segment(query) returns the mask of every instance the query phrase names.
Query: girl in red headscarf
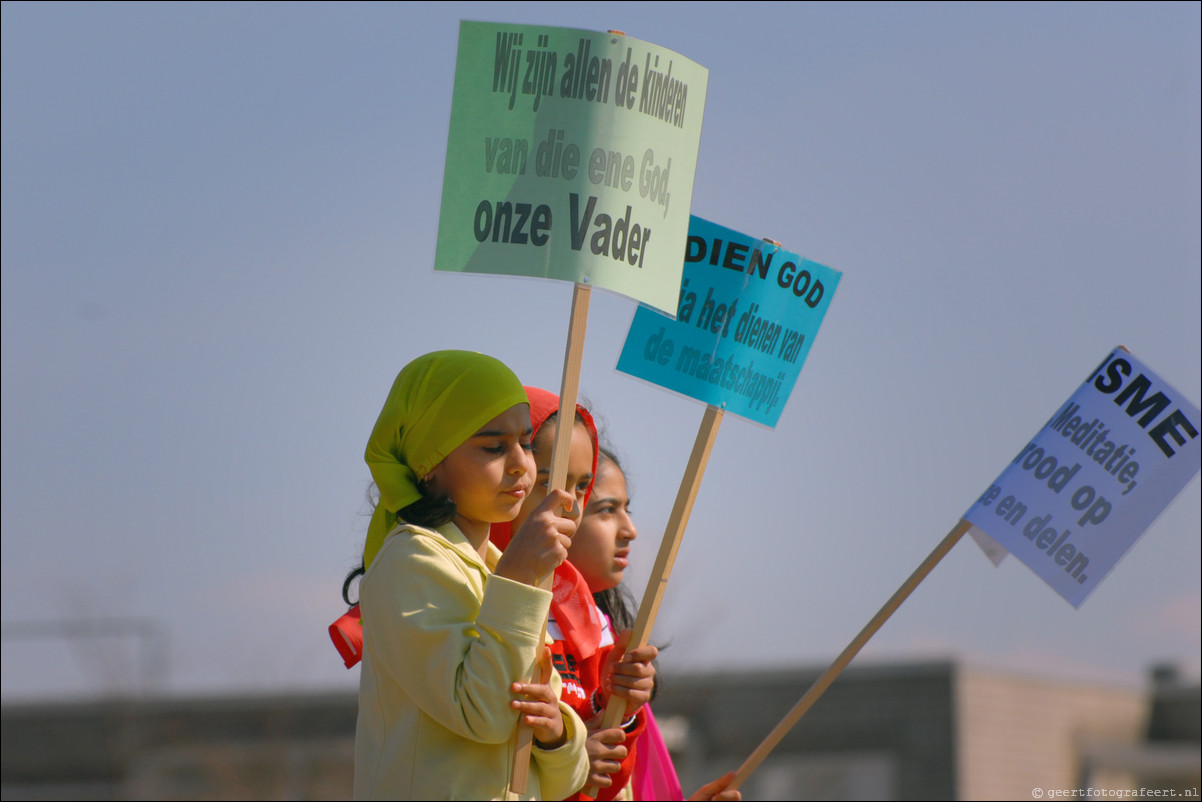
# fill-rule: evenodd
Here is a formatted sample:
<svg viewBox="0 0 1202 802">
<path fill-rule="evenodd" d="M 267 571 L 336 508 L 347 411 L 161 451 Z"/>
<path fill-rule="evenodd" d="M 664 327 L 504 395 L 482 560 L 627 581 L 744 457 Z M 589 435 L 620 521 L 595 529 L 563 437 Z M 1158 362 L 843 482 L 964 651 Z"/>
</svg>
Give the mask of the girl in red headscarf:
<svg viewBox="0 0 1202 802">
<path fill-rule="evenodd" d="M 563 699 L 593 728 L 599 727 L 600 717 L 612 692 L 626 698 L 628 718 L 619 728 L 590 730 L 586 747 L 591 761 L 587 787 L 599 787 L 598 799 L 629 798 L 628 784 L 635 764 L 635 742 L 646 726 L 642 707 L 650 698 L 654 683 L 656 647 L 649 645 L 627 653 L 623 647 L 628 632 L 615 636 L 607 619 L 598 609 L 587 581 L 569 560 L 555 570 L 548 633 L 556 640 L 552 650 L 554 665 L 563 680 Z M 534 437 L 532 443 L 538 475 L 534 487 L 513 522 L 493 524 L 489 537 L 503 550 L 528 513 L 537 507 L 547 491 L 552 446 L 557 428 L 559 397 L 547 391 L 527 386 Z M 596 427 L 589 412 L 578 404 L 569 452 L 567 489 L 575 498 L 575 508 L 566 515 L 579 521 L 587 504 L 597 466 L 598 442 Z"/>
</svg>

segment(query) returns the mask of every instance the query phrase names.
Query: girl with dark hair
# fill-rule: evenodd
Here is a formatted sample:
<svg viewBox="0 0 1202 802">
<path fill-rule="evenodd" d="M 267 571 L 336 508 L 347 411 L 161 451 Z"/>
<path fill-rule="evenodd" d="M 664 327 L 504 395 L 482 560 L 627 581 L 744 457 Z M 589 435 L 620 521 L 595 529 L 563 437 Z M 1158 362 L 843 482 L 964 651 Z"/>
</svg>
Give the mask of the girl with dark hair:
<svg viewBox="0 0 1202 802">
<path fill-rule="evenodd" d="M 577 500 L 562 490 L 551 491 L 523 520 L 504 555 L 488 540 L 490 525 L 515 518 L 534 485 L 529 403 L 517 377 L 497 360 L 472 352 L 444 351 L 417 358 L 399 373 L 368 442 L 365 457 L 380 495 L 367 534 L 359 593 L 363 644 L 355 754 L 354 797 L 399 799 L 506 798 L 512 772 L 511 737 L 520 719 L 533 728 L 535 738 L 527 789 L 530 798 L 561 799 L 583 787 L 588 770 L 585 727 L 571 707 L 559 701 L 563 681 L 553 669 L 541 633 L 552 595 L 538 586 L 565 558 L 578 519 L 561 513 Z M 539 663 L 543 664 L 543 682 L 528 682 Z"/>
<path fill-rule="evenodd" d="M 637 537 L 637 530 L 630 514 L 630 497 L 625 472 L 612 450 L 601 447 L 591 495 L 569 549 L 568 559 L 586 581 L 599 609 L 607 615 L 616 630 L 630 630 L 635 620 L 634 601 L 622 583 L 630 559 L 631 544 Z M 630 780 L 630 798 L 644 800 L 683 800 L 681 785 L 648 703 L 640 711 L 645 720 L 643 730 L 632 745 L 635 761 Z M 729 773 L 697 790 L 690 800 L 740 800 L 740 791 L 727 789 L 735 775 Z M 591 777 L 598 772 L 597 760 L 590 749 Z M 609 770 L 617 774 L 618 762 L 610 760 Z"/>
</svg>

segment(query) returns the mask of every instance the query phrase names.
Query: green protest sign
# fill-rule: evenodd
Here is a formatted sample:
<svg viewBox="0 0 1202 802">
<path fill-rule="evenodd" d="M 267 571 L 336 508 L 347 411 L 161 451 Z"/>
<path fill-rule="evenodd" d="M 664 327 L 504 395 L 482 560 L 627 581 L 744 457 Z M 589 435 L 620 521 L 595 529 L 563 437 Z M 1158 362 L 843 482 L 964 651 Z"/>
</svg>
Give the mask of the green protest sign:
<svg viewBox="0 0 1202 802">
<path fill-rule="evenodd" d="M 709 71 L 669 49 L 621 35 L 562 28 L 495 23 L 461 22 L 435 265 L 437 270 L 556 278 L 609 289 L 675 314 Z"/>
</svg>

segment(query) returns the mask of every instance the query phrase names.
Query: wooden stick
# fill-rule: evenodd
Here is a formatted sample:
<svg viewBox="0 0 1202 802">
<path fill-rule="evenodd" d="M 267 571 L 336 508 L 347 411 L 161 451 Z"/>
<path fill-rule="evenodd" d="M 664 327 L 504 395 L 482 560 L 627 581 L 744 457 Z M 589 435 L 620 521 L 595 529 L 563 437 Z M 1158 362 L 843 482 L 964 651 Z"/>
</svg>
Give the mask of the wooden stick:
<svg viewBox="0 0 1202 802">
<path fill-rule="evenodd" d="M 627 647 L 628 651 L 646 646 L 672 569 L 724 412 L 712 405 L 707 405 L 661 544 Z M 626 703 L 622 697 L 612 694 L 603 715 L 601 727 L 607 729 L 617 726 L 625 715 Z M 592 786 L 584 791 L 585 796 L 596 798 L 598 789 Z"/>
<path fill-rule="evenodd" d="M 971 524 L 961 519 L 923 562 L 838 657 L 827 670 L 810 688 L 793 708 L 745 761 L 739 769 L 729 788 L 737 789 L 758 766 L 825 691 L 838 675 L 938 563 L 970 528 Z"/>
<path fill-rule="evenodd" d="M 548 488 L 564 488 L 566 484 L 571 440 L 575 416 L 591 289 L 587 284 L 575 283 L 574 289 L 561 383 L 558 422 L 568 421 L 570 425 L 557 425 L 552 454 Z M 515 734 L 515 760 L 509 789 L 516 795 L 526 794 L 533 741 L 533 729 L 520 721 Z M 539 587 L 548 591 L 552 589 L 554 577 L 553 573 L 541 579 Z M 536 662 L 531 682 L 538 683 L 540 678 L 540 665 Z M 545 640 L 547 623 L 544 619 L 540 642 Z"/>
<path fill-rule="evenodd" d="M 569 425 L 557 425 L 553 448 L 548 487 L 553 488 L 566 488 L 571 439 L 574 428 L 570 423 L 575 420 L 577 400 L 591 289 L 587 284 L 575 283 L 561 385 L 557 421 L 568 421 Z"/>
</svg>

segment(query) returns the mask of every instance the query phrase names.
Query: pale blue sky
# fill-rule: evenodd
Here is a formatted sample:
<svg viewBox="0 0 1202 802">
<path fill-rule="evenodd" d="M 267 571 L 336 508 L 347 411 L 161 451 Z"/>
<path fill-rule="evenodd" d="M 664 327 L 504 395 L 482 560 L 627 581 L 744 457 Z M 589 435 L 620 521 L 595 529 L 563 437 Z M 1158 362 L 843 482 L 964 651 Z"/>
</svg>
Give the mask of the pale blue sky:
<svg viewBox="0 0 1202 802">
<path fill-rule="evenodd" d="M 1197 404 L 1202 398 L 1199 4 L 932 5 L 800 4 L 4 4 L 2 32 L 3 622 L 127 616 L 155 620 L 167 636 L 165 692 L 354 688 L 325 634 L 366 529 L 364 442 L 397 369 L 435 347 L 480 349 L 506 360 L 527 383 L 558 387 L 571 291 L 559 282 L 432 273 L 459 18 L 620 30 L 684 54 L 711 70 L 692 211 L 753 236 L 765 235 L 844 273 L 837 294 L 777 429 L 726 418 L 655 628 L 665 671 L 829 663 L 1105 354 L 1122 342 Z M 971 542 L 960 543 L 868 646 L 860 662 L 951 657 L 998 669 L 1138 684 L 1153 661 L 1175 661 L 1199 673 L 1202 503 L 1196 478 L 1078 612 L 1014 559 L 995 569 Z M 631 588 L 641 594 L 704 408 L 613 371 L 634 302 L 594 292 L 581 384 L 632 469 L 638 538 Z M 135 688 L 139 668 L 132 638 L 82 643 L 4 641 L 3 696 L 94 694 Z"/>
</svg>

